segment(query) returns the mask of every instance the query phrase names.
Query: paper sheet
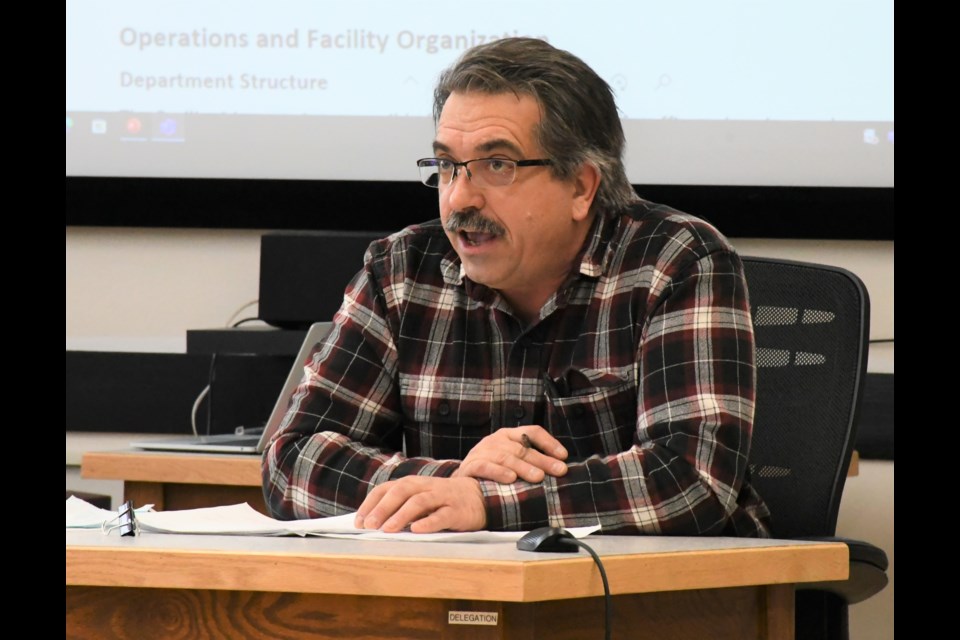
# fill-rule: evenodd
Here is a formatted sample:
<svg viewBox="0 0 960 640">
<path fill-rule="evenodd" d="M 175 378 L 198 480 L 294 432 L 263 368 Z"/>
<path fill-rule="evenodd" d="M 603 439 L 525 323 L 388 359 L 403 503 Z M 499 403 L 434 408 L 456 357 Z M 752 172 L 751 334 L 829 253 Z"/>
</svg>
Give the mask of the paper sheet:
<svg viewBox="0 0 960 640">
<path fill-rule="evenodd" d="M 105 521 L 109 522 L 117 518 L 117 512 L 99 508 L 85 501 L 74 496 L 70 496 L 66 501 L 66 528 L 100 528 Z M 138 517 L 142 514 L 153 510 L 153 504 L 134 509 Z"/>
<path fill-rule="evenodd" d="M 355 514 L 351 513 L 332 517 L 304 520 L 283 521 L 271 518 L 258 512 L 246 503 L 208 508 L 156 512 L 137 509 L 136 514 L 140 530 L 159 533 L 184 534 L 251 535 L 312 535 L 367 540 L 393 540 L 429 542 L 445 541 L 460 542 L 508 542 L 517 540 L 526 532 L 444 532 L 428 534 L 419 534 L 407 532 L 393 533 L 358 529 L 353 526 Z M 72 496 L 67 502 L 67 527 L 99 528 L 104 521 L 113 519 L 117 513 L 97 508 Z M 567 529 L 577 538 L 582 538 L 600 529 L 599 525 Z"/>
</svg>

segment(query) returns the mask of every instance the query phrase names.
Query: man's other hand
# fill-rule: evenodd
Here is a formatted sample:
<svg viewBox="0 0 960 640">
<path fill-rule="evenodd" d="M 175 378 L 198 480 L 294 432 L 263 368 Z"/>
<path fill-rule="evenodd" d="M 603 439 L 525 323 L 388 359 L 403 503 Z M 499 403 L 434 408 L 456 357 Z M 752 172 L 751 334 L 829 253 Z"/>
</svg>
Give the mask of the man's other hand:
<svg viewBox="0 0 960 640">
<path fill-rule="evenodd" d="M 356 528 L 379 529 L 385 532 L 400 532 L 408 526 L 413 533 L 431 533 L 445 530 L 458 531 L 469 531 L 482 530 L 486 525 L 486 516 L 482 493 L 478 482 L 471 478 L 442 478 L 426 476 L 408 476 L 379 485 L 370 491 L 358 510 L 355 522 Z"/>
<path fill-rule="evenodd" d="M 513 428 L 502 428 L 481 440 L 466 456 L 452 477 L 469 477 L 490 480 L 505 484 L 515 482 L 518 478 L 533 483 L 542 482 L 546 474 L 558 477 L 566 473 L 567 467 L 564 461 L 568 454 L 560 442 L 542 427 L 535 425 L 527 425 Z"/>
</svg>

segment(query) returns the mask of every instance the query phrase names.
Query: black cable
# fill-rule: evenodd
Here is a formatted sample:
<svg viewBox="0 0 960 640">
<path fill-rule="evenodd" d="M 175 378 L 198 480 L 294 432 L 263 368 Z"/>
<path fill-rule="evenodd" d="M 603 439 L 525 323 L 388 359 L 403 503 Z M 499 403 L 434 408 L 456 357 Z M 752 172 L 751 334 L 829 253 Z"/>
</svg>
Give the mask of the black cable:
<svg viewBox="0 0 960 640">
<path fill-rule="evenodd" d="M 612 603 L 608 581 L 602 562 L 597 554 L 590 546 L 578 539 L 565 537 L 558 541 L 564 544 L 577 546 L 587 551 L 592 557 L 599 571 L 603 583 L 605 599 L 605 629 L 604 636 L 605 640 L 610 640 L 611 636 L 612 610 Z"/>
<path fill-rule="evenodd" d="M 212 407 L 216 366 L 217 352 L 214 352 L 211 356 L 210 365 L 208 375 L 208 389 L 206 410 L 206 435 L 210 436 L 212 424 Z"/>
<path fill-rule="evenodd" d="M 884 338 L 885 339 L 877 339 L 869 340 L 869 344 L 889 343 L 893 343 L 894 341 L 893 337 L 888 339 Z"/>
<path fill-rule="evenodd" d="M 230 328 L 235 328 L 246 323 L 257 321 L 264 322 L 264 321 L 257 317 L 248 317 L 239 320 L 232 324 Z"/>
</svg>

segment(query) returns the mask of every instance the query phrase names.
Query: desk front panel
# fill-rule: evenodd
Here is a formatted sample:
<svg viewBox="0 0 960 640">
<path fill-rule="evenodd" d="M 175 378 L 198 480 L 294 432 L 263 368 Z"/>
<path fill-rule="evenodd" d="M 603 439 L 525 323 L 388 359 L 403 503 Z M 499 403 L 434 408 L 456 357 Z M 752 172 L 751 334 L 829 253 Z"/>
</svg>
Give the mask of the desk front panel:
<svg viewBox="0 0 960 640">
<path fill-rule="evenodd" d="M 468 600 L 264 592 L 67 586 L 66 591 L 67 638 L 165 640 L 172 638 L 262 638 L 345 639 L 380 638 L 403 639 L 524 639 L 578 640 L 603 637 L 604 601 L 598 597 L 523 603 Z M 734 640 L 793 638 L 793 587 L 781 585 L 768 587 L 749 587 L 620 595 L 613 597 L 613 637 L 643 640 L 693 639 Z"/>
</svg>

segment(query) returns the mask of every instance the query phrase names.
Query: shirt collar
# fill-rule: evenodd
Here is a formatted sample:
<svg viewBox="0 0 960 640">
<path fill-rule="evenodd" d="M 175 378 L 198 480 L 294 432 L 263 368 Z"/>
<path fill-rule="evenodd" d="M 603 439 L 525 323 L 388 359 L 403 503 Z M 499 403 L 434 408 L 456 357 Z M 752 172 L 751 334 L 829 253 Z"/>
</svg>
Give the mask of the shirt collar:
<svg viewBox="0 0 960 640">
<path fill-rule="evenodd" d="M 595 216 L 591 230 L 585 242 L 579 269 L 581 275 L 595 278 L 600 276 L 607 270 L 612 251 L 611 239 L 619 225 L 620 216 L 609 216 L 599 211 Z"/>
<path fill-rule="evenodd" d="M 447 255 L 441 260 L 441 270 L 444 281 L 447 285 L 456 286 L 462 285 L 465 275 L 465 271 L 461 261 L 455 250 L 451 248 Z"/>
</svg>

